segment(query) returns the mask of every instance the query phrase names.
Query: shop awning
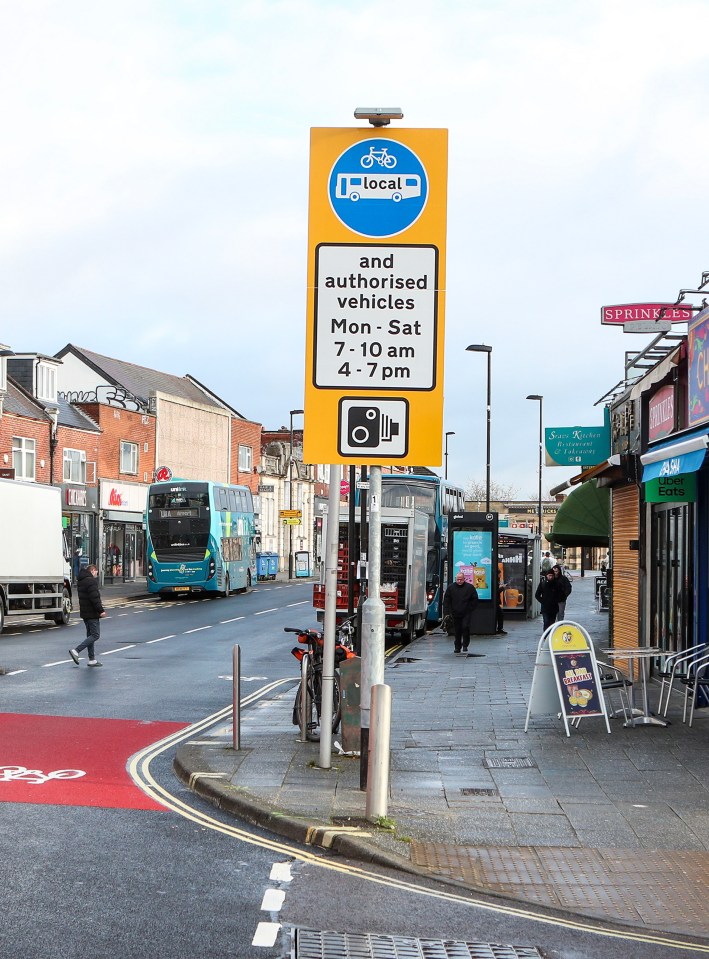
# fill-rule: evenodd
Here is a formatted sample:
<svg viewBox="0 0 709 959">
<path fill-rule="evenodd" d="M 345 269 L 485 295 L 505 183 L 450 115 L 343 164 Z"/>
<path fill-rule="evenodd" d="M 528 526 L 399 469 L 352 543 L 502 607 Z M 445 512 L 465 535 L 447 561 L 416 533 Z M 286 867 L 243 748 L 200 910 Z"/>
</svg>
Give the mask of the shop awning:
<svg viewBox="0 0 709 959">
<path fill-rule="evenodd" d="M 653 449 L 640 457 L 643 468 L 643 483 L 661 477 L 672 476 L 695 472 L 702 466 L 706 454 L 709 438 L 706 434 L 702 434 Z"/>
<path fill-rule="evenodd" d="M 598 488 L 594 481 L 584 483 L 567 497 L 558 510 L 550 537 L 556 543 L 563 546 L 609 546 L 610 530 L 610 493 L 608 487 Z"/>
</svg>

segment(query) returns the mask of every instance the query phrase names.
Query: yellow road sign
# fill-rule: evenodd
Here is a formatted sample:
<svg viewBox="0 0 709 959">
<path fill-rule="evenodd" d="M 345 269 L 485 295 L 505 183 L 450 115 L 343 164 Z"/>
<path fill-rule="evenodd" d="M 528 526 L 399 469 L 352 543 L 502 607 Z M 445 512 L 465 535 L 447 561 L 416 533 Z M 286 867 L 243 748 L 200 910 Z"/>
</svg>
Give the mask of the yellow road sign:
<svg viewBox="0 0 709 959">
<path fill-rule="evenodd" d="M 279 510 L 279 517 L 283 519 L 286 518 L 302 518 L 302 511 L 298 509 L 292 509 L 287 510 Z"/>
<path fill-rule="evenodd" d="M 283 525 L 295 525 L 293 526 L 301 525 L 301 518 L 283 518 L 282 521 Z"/>
<path fill-rule="evenodd" d="M 441 465 L 442 459 L 443 370 L 447 153 L 447 130 L 387 130 L 312 129 L 311 142 L 304 449 L 305 461 L 376 465 L 385 463 Z"/>
</svg>

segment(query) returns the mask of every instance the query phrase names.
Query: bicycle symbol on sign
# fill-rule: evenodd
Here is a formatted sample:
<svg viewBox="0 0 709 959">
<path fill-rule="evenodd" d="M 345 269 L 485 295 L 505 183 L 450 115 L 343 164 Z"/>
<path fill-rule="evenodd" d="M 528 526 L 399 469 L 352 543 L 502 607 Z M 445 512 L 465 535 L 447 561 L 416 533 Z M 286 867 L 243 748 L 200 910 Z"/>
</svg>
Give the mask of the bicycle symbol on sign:
<svg viewBox="0 0 709 959">
<path fill-rule="evenodd" d="M 391 169 L 395 167 L 397 162 L 396 158 L 388 153 L 387 147 L 383 147 L 378 150 L 371 146 L 368 154 L 361 157 L 360 163 L 363 168 L 368 169 L 374 165 L 375 160 L 381 166 Z"/>
<path fill-rule="evenodd" d="M 46 774 L 39 770 L 35 770 L 20 766 L 9 765 L 7 766 L 0 766 L 0 782 L 20 781 L 32 784 L 44 784 L 51 780 L 77 779 L 87 774 L 82 770 L 70 769 L 55 770 Z"/>
</svg>

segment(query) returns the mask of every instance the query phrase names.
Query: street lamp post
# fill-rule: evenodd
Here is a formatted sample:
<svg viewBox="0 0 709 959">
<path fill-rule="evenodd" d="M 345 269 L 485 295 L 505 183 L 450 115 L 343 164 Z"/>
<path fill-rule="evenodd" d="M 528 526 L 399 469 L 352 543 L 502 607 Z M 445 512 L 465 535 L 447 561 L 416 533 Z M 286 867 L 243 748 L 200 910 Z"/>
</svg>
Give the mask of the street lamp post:
<svg viewBox="0 0 709 959">
<path fill-rule="evenodd" d="M 536 394 L 530 394 L 525 399 L 539 402 L 539 432 L 538 487 L 538 526 L 540 537 L 540 545 L 543 545 L 541 541 L 543 533 L 542 532 L 542 460 L 543 438 L 543 396 Z"/>
<path fill-rule="evenodd" d="M 292 471 L 293 461 L 293 444 L 294 440 L 293 421 L 293 417 L 304 413 L 303 409 L 289 410 L 290 420 L 290 438 L 289 461 L 289 509 L 293 511 L 293 475 Z M 293 578 L 294 556 L 293 558 L 292 539 L 293 523 L 289 520 L 288 531 L 289 529 L 289 553 L 288 574 L 289 580 Z"/>
<path fill-rule="evenodd" d="M 467 347 L 466 351 L 478 352 L 487 354 L 487 392 L 486 415 L 486 512 L 490 513 L 490 490 L 491 480 L 490 476 L 491 460 L 491 359 L 492 347 L 484 344 L 474 344 Z"/>
<path fill-rule="evenodd" d="M 449 431 L 445 433 L 445 458 L 444 479 L 448 480 L 448 437 L 456 434 L 454 431 Z"/>
</svg>

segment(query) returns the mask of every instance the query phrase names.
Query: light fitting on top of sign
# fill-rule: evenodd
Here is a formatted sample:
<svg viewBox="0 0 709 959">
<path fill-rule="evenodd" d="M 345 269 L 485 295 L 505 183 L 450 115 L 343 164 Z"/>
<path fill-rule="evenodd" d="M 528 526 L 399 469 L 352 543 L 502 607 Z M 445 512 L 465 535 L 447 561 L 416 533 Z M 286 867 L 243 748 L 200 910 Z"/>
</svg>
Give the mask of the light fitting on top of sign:
<svg viewBox="0 0 709 959">
<path fill-rule="evenodd" d="M 397 235 L 410 227 L 421 215 L 428 199 L 428 178 L 424 166 L 413 151 L 400 142 L 384 138 L 374 138 L 357 142 L 342 153 L 334 164 L 329 178 L 328 189 L 330 204 L 336 216 L 347 228 L 360 235 L 370 237 L 387 237 Z"/>
</svg>

